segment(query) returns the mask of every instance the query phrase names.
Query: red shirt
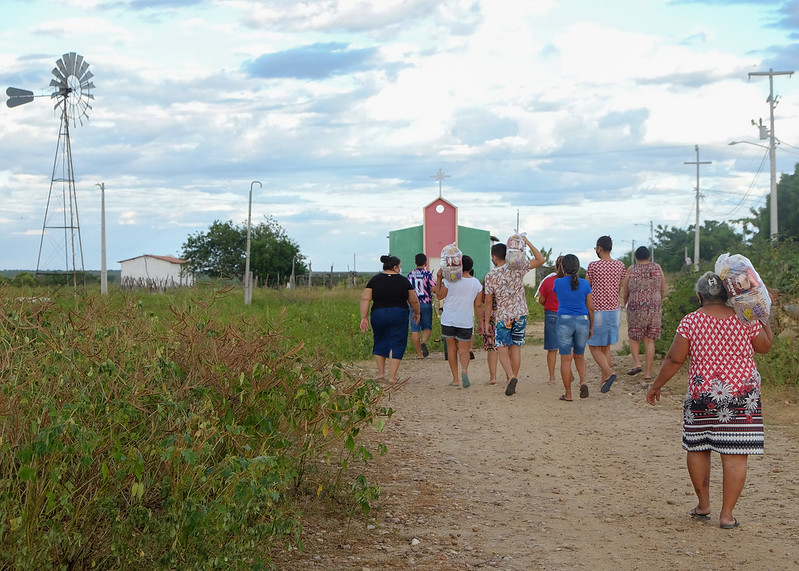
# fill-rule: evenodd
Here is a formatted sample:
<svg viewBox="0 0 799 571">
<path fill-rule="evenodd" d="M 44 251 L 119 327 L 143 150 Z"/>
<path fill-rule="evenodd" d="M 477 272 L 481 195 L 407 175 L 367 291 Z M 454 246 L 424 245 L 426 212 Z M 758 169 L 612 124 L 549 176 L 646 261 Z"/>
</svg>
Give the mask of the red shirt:
<svg viewBox="0 0 799 571">
<path fill-rule="evenodd" d="M 544 310 L 551 311 L 558 312 L 558 300 L 556 295 L 553 290 L 554 282 L 557 276 L 556 275 L 552 275 L 545 278 L 541 283 L 539 290 L 539 297 L 544 299 Z"/>
</svg>

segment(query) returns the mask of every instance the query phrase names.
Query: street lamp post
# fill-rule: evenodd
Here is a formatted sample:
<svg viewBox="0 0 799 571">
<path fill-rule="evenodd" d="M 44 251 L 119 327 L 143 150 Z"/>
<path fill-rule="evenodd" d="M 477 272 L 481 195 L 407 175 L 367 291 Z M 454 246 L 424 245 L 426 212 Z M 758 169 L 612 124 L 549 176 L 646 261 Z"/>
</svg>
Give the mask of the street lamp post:
<svg viewBox="0 0 799 571">
<path fill-rule="evenodd" d="M 252 298 L 252 286 L 250 274 L 250 257 L 251 235 L 251 218 L 253 185 L 257 183 L 261 189 L 263 187 L 260 181 L 252 181 L 250 187 L 249 193 L 248 214 L 247 230 L 246 249 L 245 274 L 244 281 L 244 304 L 249 305 Z"/>
<path fill-rule="evenodd" d="M 100 187 L 101 193 L 101 294 L 107 295 L 108 291 L 107 278 L 106 249 L 106 236 L 105 213 L 104 183 L 97 183 L 96 185 Z"/>
</svg>

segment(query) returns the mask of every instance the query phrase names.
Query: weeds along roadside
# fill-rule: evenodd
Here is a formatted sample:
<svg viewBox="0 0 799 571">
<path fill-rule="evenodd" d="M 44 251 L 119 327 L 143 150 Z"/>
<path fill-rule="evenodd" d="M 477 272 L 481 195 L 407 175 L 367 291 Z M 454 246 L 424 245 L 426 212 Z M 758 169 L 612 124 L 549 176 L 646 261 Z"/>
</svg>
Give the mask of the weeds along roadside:
<svg viewBox="0 0 799 571">
<path fill-rule="evenodd" d="M 36 303 L 3 287 L 4 310 L 0 318 L 0 557 L 0 567 L 50 568 L 55 566 L 229 568 L 268 564 L 270 548 L 300 543 L 300 516 L 291 500 L 297 493 L 334 497 L 348 510 L 367 513 L 379 490 L 357 473 L 357 465 L 386 450 L 380 443 L 368 449 L 357 436 L 367 425 L 379 428 L 392 411 L 380 403 L 388 392 L 374 381 L 353 376 L 330 356 L 336 349 L 314 352 L 286 330 L 288 321 L 301 324 L 311 316 L 288 317 L 270 305 L 237 311 L 231 292 L 201 291 L 173 296 L 123 295 L 74 297 L 70 294 Z M 334 329 L 319 326 L 328 313 L 337 315 L 339 304 L 321 299 L 315 323 L 318 335 L 334 335 Z"/>
</svg>

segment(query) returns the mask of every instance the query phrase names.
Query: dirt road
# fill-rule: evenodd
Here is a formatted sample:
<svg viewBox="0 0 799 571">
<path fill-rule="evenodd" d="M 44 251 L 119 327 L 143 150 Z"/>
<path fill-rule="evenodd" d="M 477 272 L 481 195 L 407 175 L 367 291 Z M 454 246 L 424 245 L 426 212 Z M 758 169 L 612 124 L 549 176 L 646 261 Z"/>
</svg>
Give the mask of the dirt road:
<svg viewBox="0 0 799 571">
<path fill-rule="evenodd" d="M 535 329 L 523 350 L 522 371 L 516 396 L 505 397 L 503 384 L 489 387 L 485 356 L 480 350 L 470 368 L 471 388 L 449 388 L 450 374 L 441 352 L 419 362 L 412 357 L 403 362 L 400 375 L 409 379 L 388 403 L 396 411 L 381 439 L 388 445 L 389 454 L 374 461 L 368 472 L 369 481 L 382 487 L 379 509 L 370 528 L 345 529 L 340 520 L 305 522 L 305 550 L 279 563 L 285 569 L 504 569 L 799 569 L 799 441 L 796 430 L 798 415 L 779 407 L 782 426 L 769 424 L 769 407 L 763 407 L 767 424 L 765 457 L 750 457 L 747 484 L 734 512 L 742 526 L 733 530 L 719 530 L 717 517 L 721 501 L 721 462 L 714 454 L 711 481 L 713 520 L 696 522 L 687 515 L 696 503 L 680 443 L 685 370 L 667 385 L 660 405 L 651 408 L 644 400 L 647 387 L 642 374 L 632 378 L 624 374 L 631 366 L 630 356 L 614 358 L 619 378 L 608 394 L 600 394 L 598 367 L 587 357 L 590 398 L 561 403 L 562 385 L 547 383 L 545 355 Z M 374 364 L 362 363 L 368 374 Z"/>
</svg>

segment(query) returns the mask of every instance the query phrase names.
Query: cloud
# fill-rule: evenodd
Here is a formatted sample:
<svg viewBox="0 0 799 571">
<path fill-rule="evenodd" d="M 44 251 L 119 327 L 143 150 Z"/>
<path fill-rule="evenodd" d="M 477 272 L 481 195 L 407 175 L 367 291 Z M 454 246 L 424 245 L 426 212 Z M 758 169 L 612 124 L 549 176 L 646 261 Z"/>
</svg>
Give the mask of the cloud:
<svg viewBox="0 0 799 571">
<path fill-rule="evenodd" d="M 376 57 L 378 50 L 374 48 L 349 49 L 347 44 L 335 42 L 313 44 L 278 52 L 263 55 L 252 61 L 246 61 L 241 68 L 251 77 L 264 78 L 293 78 L 318 80 L 360 71 L 372 69 L 377 65 Z"/>
</svg>

